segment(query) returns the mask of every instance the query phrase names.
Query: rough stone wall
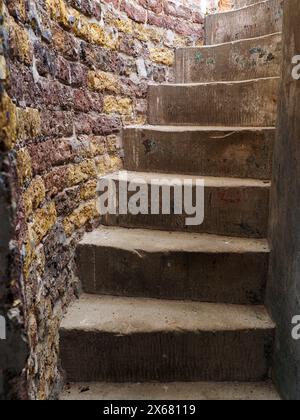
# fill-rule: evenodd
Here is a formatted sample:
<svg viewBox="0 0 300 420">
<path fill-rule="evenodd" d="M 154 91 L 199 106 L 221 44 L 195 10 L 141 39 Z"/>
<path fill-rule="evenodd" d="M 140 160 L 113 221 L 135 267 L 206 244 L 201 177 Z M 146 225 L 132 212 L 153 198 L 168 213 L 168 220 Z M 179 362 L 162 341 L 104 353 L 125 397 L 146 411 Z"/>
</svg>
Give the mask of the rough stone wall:
<svg viewBox="0 0 300 420">
<path fill-rule="evenodd" d="M 4 55 L 3 9 L 3 2 L 0 0 L 0 219 L 1 223 L 0 232 L 0 314 L 1 318 L 0 351 L 0 401 L 6 397 L 12 399 L 22 395 L 26 398 L 26 391 L 23 385 L 21 374 L 25 364 L 28 353 L 28 349 L 24 335 L 24 318 L 21 280 L 20 253 L 16 242 L 15 225 L 16 191 L 16 160 L 10 152 L 16 129 L 16 121 L 12 112 L 12 105 L 6 90 L 8 73 L 7 65 Z"/>
<path fill-rule="evenodd" d="M 61 318 L 69 303 L 80 291 L 74 267 L 74 249 L 83 232 L 97 225 L 98 219 L 95 203 L 96 176 L 122 167 L 122 150 L 119 131 L 124 124 L 141 123 L 146 120 L 146 103 L 147 85 L 149 81 L 162 82 L 172 80 L 173 48 L 202 43 L 203 24 L 197 0 L 142 0 L 136 1 L 118 0 L 3 0 L 2 26 L 4 62 L 7 73 L 6 90 L 2 92 L 1 128 L 5 127 L 5 137 L 1 139 L 1 159 L 7 161 L 7 171 L 13 181 L 8 189 L 9 209 L 14 208 L 15 219 L 10 219 L 17 258 L 14 259 L 18 269 L 13 279 L 8 279 L 17 291 L 15 297 L 10 293 L 11 305 L 20 312 L 19 326 L 24 332 L 30 351 L 23 375 L 28 399 L 54 398 L 59 390 L 60 380 L 58 361 L 58 330 Z M 20 398 L 27 395 L 22 390 Z"/>
</svg>

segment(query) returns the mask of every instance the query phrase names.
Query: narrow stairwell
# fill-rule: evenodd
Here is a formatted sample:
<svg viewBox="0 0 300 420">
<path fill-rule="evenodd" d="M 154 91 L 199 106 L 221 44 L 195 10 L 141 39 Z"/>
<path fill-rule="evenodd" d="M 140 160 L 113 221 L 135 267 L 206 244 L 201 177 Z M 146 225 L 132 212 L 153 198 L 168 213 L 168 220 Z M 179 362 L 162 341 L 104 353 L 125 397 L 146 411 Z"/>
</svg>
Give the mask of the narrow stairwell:
<svg viewBox="0 0 300 420">
<path fill-rule="evenodd" d="M 85 235 L 77 250 L 78 272 L 85 292 L 70 309 L 61 327 L 61 361 L 69 384 L 61 399 L 215 399 L 270 400 L 279 398 L 271 382 L 272 354 L 275 327 L 264 305 L 269 256 L 268 235 L 268 220 L 272 154 L 275 131 L 281 56 L 282 0 L 269 0 L 260 2 L 250 1 L 236 2 L 246 7 L 207 17 L 207 46 L 179 49 L 176 53 L 175 84 L 155 85 L 149 87 L 149 125 L 129 127 L 124 130 L 125 170 L 105 177 L 117 183 L 129 182 L 141 177 L 150 185 L 151 180 L 194 179 L 201 176 L 205 181 L 205 220 L 201 226 L 185 226 L 185 215 L 108 215 L 103 217 L 101 229 Z"/>
</svg>

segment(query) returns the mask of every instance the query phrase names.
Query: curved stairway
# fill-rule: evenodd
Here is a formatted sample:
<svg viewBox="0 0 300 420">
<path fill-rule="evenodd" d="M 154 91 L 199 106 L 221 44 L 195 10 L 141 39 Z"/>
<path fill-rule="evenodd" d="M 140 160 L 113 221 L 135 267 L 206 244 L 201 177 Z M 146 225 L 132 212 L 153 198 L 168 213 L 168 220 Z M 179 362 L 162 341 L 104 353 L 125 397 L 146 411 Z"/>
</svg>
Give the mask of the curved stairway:
<svg viewBox="0 0 300 420">
<path fill-rule="evenodd" d="M 149 125 L 129 127 L 124 130 L 125 167 L 129 181 L 141 176 L 149 185 L 151 180 L 178 179 L 202 177 L 205 181 L 205 220 L 201 226 L 185 226 L 184 218 L 177 215 L 106 215 L 100 229 L 85 235 L 77 250 L 77 263 L 84 294 L 70 309 L 61 326 L 61 360 L 69 383 L 61 399 L 195 399 L 270 400 L 279 398 L 271 383 L 272 351 L 275 327 L 264 306 L 264 298 L 268 269 L 268 216 L 272 153 L 275 132 L 277 97 L 281 57 L 282 0 L 270 0 L 258 2 L 244 0 L 236 3 L 245 7 L 207 17 L 207 46 L 179 49 L 176 53 L 175 84 L 153 85 L 149 87 Z M 124 171 L 106 177 L 118 183 L 123 182 Z"/>
</svg>

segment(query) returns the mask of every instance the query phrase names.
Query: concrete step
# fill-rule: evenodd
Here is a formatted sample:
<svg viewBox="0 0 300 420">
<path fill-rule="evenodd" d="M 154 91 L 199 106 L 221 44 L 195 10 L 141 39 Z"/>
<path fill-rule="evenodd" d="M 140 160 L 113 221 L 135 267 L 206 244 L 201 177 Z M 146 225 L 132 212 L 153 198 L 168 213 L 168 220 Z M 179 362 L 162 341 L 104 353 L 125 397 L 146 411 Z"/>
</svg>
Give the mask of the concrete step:
<svg viewBox="0 0 300 420">
<path fill-rule="evenodd" d="M 278 88 L 280 78 L 266 78 L 236 82 L 223 82 L 188 84 L 173 84 L 149 85 L 149 99 L 148 108 L 149 124 L 154 125 L 179 125 L 230 126 L 241 126 L 272 127 L 276 125 L 277 111 Z"/>
<path fill-rule="evenodd" d="M 174 214 L 174 200 L 175 194 L 174 189 L 169 186 L 175 182 L 181 186 L 189 179 L 192 183 L 194 200 L 196 194 L 195 187 L 200 178 L 190 175 L 177 175 L 153 173 L 142 173 L 122 171 L 102 177 L 105 182 L 115 185 L 118 192 L 121 185 L 126 192 L 130 187 L 132 192 L 128 193 L 127 204 L 131 197 L 142 188 L 148 196 L 148 209 L 147 214 L 120 214 L 118 201 L 116 214 L 107 214 L 101 218 L 104 225 L 127 227 L 203 233 L 241 237 L 266 238 L 268 229 L 269 200 L 270 182 L 246 179 L 201 177 L 205 182 L 204 223 L 193 226 L 187 225 L 186 220 L 188 216 L 184 214 Z M 171 214 L 162 214 L 162 200 L 161 196 L 162 188 L 171 190 L 170 196 L 171 206 Z M 158 203 L 159 209 L 158 214 L 151 214 L 151 199 Z M 153 185 L 160 189 L 160 197 L 155 201 L 156 194 L 150 194 Z M 202 201 L 202 197 L 199 197 L 199 214 Z M 164 197 L 168 197 L 165 192 Z M 178 189 L 182 191 L 183 187 Z"/>
<path fill-rule="evenodd" d="M 263 304 L 265 287 L 268 272 L 269 248 L 267 241 L 263 240 L 233 238 L 210 235 L 144 230 L 140 229 L 106 228 L 102 228 L 84 236 L 77 249 L 77 264 L 79 277 L 86 293 L 121 296 L 130 296 L 169 299 L 187 299 L 197 301 L 239 304 Z"/>
<path fill-rule="evenodd" d="M 226 12 L 209 15 L 206 18 L 206 45 L 211 45 L 234 41 L 240 39 L 244 39 L 257 37 L 283 31 L 282 30 L 283 14 L 283 0 L 265 0 L 246 7 Z"/>
<path fill-rule="evenodd" d="M 268 376 L 274 337 L 274 325 L 263 306 L 245 306 L 173 301 L 165 301 L 153 299 L 107 297 L 90 295 L 83 295 L 70 309 L 62 324 L 60 335 L 62 368 L 66 371 L 67 380 L 71 382 L 81 382 L 106 381 L 110 382 L 189 381 L 235 381 L 248 382 L 265 380 Z"/>
<path fill-rule="evenodd" d="M 202 176 L 271 179 L 271 173 L 273 149 L 276 128 L 226 127 L 170 126 L 134 126 L 125 128 L 123 132 L 123 144 L 125 153 L 124 168 L 131 171 L 176 173 L 185 174 L 193 174 Z"/>
<path fill-rule="evenodd" d="M 235 400 L 240 401 L 277 401 L 281 399 L 270 381 L 256 383 L 239 383 L 231 382 L 220 383 L 216 382 L 172 383 L 127 383 L 123 384 L 113 383 L 73 383 L 68 385 L 65 390 L 60 399 L 63 400 L 91 400 L 102 401 L 100 400 L 113 401 L 119 400 L 126 401 L 146 400 L 167 401 L 191 400 L 210 401 L 218 400 L 223 401 L 231 401 Z"/>
<path fill-rule="evenodd" d="M 282 33 L 277 33 L 261 37 L 243 40 L 212 46 L 181 48 L 176 51 L 175 69 L 176 83 L 189 83 L 223 81 L 240 81 L 261 78 L 276 77 L 280 77 L 282 54 Z"/>
</svg>

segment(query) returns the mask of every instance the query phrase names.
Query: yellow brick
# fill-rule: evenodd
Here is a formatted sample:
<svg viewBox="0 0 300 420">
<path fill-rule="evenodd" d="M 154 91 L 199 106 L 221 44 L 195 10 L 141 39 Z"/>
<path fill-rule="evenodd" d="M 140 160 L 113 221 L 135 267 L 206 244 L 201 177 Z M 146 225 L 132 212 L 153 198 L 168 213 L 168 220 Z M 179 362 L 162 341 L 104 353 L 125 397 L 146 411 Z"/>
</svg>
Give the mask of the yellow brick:
<svg viewBox="0 0 300 420">
<path fill-rule="evenodd" d="M 71 166 L 68 171 L 68 186 L 73 186 L 85 181 L 89 180 L 91 178 L 95 178 L 97 174 L 96 175 L 96 170 L 95 163 L 93 160 L 89 159 L 84 161 L 80 164 Z"/>
<path fill-rule="evenodd" d="M 109 169 L 110 171 L 114 171 L 121 170 L 123 167 L 123 162 L 121 158 L 122 157 L 116 156 L 111 156 L 109 159 Z"/>
<path fill-rule="evenodd" d="M 77 17 L 81 15 L 74 9 L 67 7 L 64 1 L 65 0 L 46 0 L 46 5 L 49 11 L 51 18 L 55 20 L 62 25 L 67 28 L 70 28 L 71 24 L 70 19 L 71 16 Z"/>
<path fill-rule="evenodd" d="M 46 6 L 50 15 L 51 18 L 54 19 L 55 19 L 59 10 L 60 6 L 60 0 L 46 0 Z"/>
<path fill-rule="evenodd" d="M 132 113 L 132 100 L 129 98 L 124 98 L 116 96 L 106 96 L 104 99 L 104 112 L 108 114 L 115 113 L 117 113 L 123 115 L 128 115 Z"/>
<path fill-rule="evenodd" d="M 64 0 L 47 0 L 47 4 L 50 15 L 54 19 L 64 27 L 73 32 L 77 36 L 91 43 L 96 44 L 100 46 L 108 46 L 115 50 L 116 46 L 116 42 L 113 42 L 112 38 L 107 35 L 104 30 L 99 24 L 94 22 L 90 22 L 85 16 L 81 15 L 78 11 L 71 7 L 66 7 Z"/>
<path fill-rule="evenodd" d="M 117 152 L 118 148 L 119 138 L 115 135 L 111 135 L 107 137 L 107 150 L 109 154 L 115 154 Z"/>
<path fill-rule="evenodd" d="M 6 149 L 11 149 L 15 144 L 17 137 L 17 118 L 16 107 L 11 100 L 8 95 L 4 92 L 2 95 L 0 103 L 0 143 L 2 143 Z"/>
<path fill-rule="evenodd" d="M 89 222 L 99 217 L 99 214 L 96 207 L 96 199 L 82 205 L 78 208 L 68 217 L 64 221 L 64 228 L 67 235 L 70 236 L 75 230 L 85 226 Z"/>
<path fill-rule="evenodd" d="M 133 125 L 143 125 L 147 124 L 147 116 L 145 115 L 136 115 L 132 114 L 134 115 L 130 115 L 124 116 L 122 117 L 122 121 L 124 126 Z"/>
<path fill-rule="evenodd" d="M 10 43 L 13 50 L 14 55 L 22 62 L 26 64 L 31 64 L 33 56 L 33 52 L 28 35 L 25 29 L 24 29 L 15 22 L 14 19 L 9 19 L 9 27 Z"/>
<path fill-rule="evenodd" d="M 40 135 L 41 133 L 41 120 L 40 115 L 38 110 L 29 108 L 23 109 L 18 107 L 17 114 L 17 134 L 18 140 L 22 140 L 31 139 Z"/>
<path fill-rule="evenodd" d="M 86 18 L 82 17 L 73 25 L 73 31 L 77 36 L 82 38 L 88 42 L 96 44 L 102 47 L 105 43 L 105 32 L 103 28 L 97 24 L 95 23 L 90 23 Z"/>
<path fill-rule="evenodd" d="M 111 50 L 117 50 L 119 47 L 119 39 L 117 35 L 105 34 L 105 37 L 103 46 Z"/>
<path fill-rule="evenodd" d="M 115 76 L 112 74 L 101 71 L 90 71 L 88 77 L 89 87 L 94 90 L 104 92 L 102 91 L 107 91 L 115 93 L 119 93 L 120 91 L 120 83 L 119 78 Z"/>
<path fill-rule="evenodd" d="M 152 48 L 150 51 L 150 59 L 154 62 L 161 64 L 167 65 L 168 66 L 172 66 L 174 63 L 174 53 L 173 51 L 166 48 L 161 47 L 159 48 Z"/>
<path fill-rule="evenodd" d="M 32 235 L 35 243 L 37 246 L 41 241 L 48 233 L 54 225 L 57 219 L 56 207 L 54 203 L 51 203 L 46 206 L 42 208 L 37 210 L 33 218 L 33 222 L 29 225 L 32 231 Z"/>
<path fill-rule="evenodd" d="M 115 19 L 111 21 L 111 26 L 115 27 L 117 29 L 121 32 L 128 34 L 132 34 L 133 30 L 133 28 L 132 21 L 131 21 L 128 19 Z"/>
<path fill-rule="evenodd" d="M 30 266 L 34 258 L 34 245 L 32 237 L 31 230 L 29 230 L 27 235 L 24 241 L 23 242 L 24 253 L 23 268 L 23 274 L 25 278 L 25 280 L 28 276 Z"/>
<path fill-rule="evenodd" d="M 45 198 L 45 186 L 43 181 L 41 177 L 37 177 L 37 178 L 33 180 L 31 184 L 23 196 L 23 200 L 25 209 L 25 214 L 28 218 L 32 213 L 34 209 L 35 210 L 41 205 Z"/>
<path fill-rule="evenodd" d="M 145 26 L 141 24 L 135 23 L 134 28 L 134 36 L 139 40 L 145 42 L 149 41 L 149 35 L 147 30 Z"/>
<path fill-rule="evenodd" d="M 24 254 L 23 267 L 23 271 L 24 277 L 26 280 L 29 276 L 31 270 L 33 269 L 40 274 L 41 274 L 45 271 L 45 267 L 46 259 L 43 247 L 43 245 L 37 246 L 35 240 L 35 234 L 33 230 L 31 225 L 27 225 L 27 234 L 23 242 L 23 247 L 25 252 Z M 32 267 L 34 263 L 34 268 Z"/>
<path fill-rule="evenodd" d="M 177 34 L 175 34 L 174 41 L 174 47 L 177 48 L 186 47 L 186 38 L 184 38 L 184 37 Z"/>
<path fill-rule="evenodd" d="M 93 137 L 90 142 L 90 144 L 91 152 L 93 156 L 102 155 L 106 152 L 106 138 L 104 137 Z"/>
<path fill-rule="evenodd" d="M 123 162 L 121 157 L 117 155 L 113 156 L 106 155 L 104 156 L 100 156 L 95 159 L 98 176 L 104 175 L 110 172 L 111 172 L 123 169 Z"/>
<path fill-rule="evenodd" d="M 97 24 L 89 24 L 88 23 L 87 28 L 89 34 L 89 38 L 90 42 L 97 44 L 101 46 L 104 45 L 105 41 L 105 34 L 104 29 Z"/>
<path fill-rule="evenodd" d="M 85 201 L 95 198 L 96 194 L 97 182 L 96 180 L 92 180 L 83 185 L 80 191 L 80 198 Z"/>
<path fill-rule="evenodd" d="M 108 168 L 109 166 L 107 162 L 107 160 L 105 156 L 98 156 L 95 160 L 97 173 L 98 175 L 102 175 L 108 172 Z"/>
<path fill-rule="evenodd" d="M 23 185 L 24 183 L 29 181 L 32 177 L 32 173 L 31 158 L 27 149 L 23 148 L 18 151 L 16 155 L 18 176 L 20 185 Z"/>
</svg>

